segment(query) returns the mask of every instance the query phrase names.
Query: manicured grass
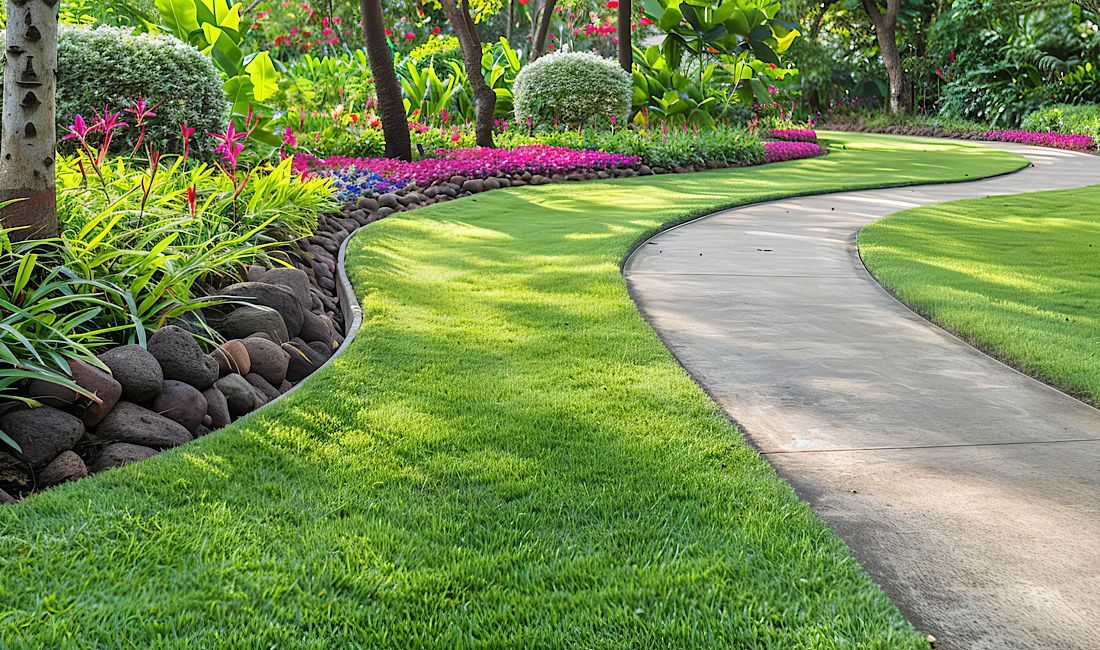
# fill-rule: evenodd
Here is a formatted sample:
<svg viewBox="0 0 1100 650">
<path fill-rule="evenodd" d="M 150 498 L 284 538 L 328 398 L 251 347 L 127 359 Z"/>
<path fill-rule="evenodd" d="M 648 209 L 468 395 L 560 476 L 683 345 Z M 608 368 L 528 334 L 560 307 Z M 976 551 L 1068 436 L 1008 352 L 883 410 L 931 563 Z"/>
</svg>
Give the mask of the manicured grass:
<svg viewBox="0 0 1100 650">
<path fill-rule="evenodd" d="M 148 647 L 621 647 L 920 648 L 927 646 L 833 536 L 679 367 L 631 303 L 618 267 L 632 244 L 658 227 L 733 204 L 848 188 L 956 179 L 1017 170 L 1023 159 L 969 145 L 906 142 L 875 136 L 838 136 L 831 156 L 763 168 L 502 190 L 405 214 L 368 227 L 351 242 L 349 266 L 367 315 L 364 329 L 349 351 L 288 399 L 212 436 L 145 462 L 50 491 L 0 513 L 0 646 L 55 647 L 72 638 L 85 645 Z"/>
<path fill-rule="evenodd" d="M 1081 189 L 954 202 L 899 213 L 863 229 L 859 238 L 861 254 L 872 273 L 908 305 L 982 349 L 1093 404 L 1100 405 L 1100 241 L 1100 186 Z"/>
</svg>

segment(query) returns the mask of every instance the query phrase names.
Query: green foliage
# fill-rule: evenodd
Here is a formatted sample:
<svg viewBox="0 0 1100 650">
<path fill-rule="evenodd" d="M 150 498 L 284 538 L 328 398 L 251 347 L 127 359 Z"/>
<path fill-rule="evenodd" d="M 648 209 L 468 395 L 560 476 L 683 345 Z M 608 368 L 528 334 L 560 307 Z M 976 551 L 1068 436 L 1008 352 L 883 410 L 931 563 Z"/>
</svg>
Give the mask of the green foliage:
<svg viewBox="0 0 1100 650">
<path fill-rule="evenodd" d="M 182 149 L 181 124 L 185 122 L 196 131 L 197 151 L 208 151 L 206 132 L 224 132 L 226 124 L 226 102 L 218 74 L 209 60 L 194 48 L 167 34 L 135 34 L 124 28 L 101 27 L 96 29 L 63 28 L 59 36 L 58 53 L 58 122 L 69 125 L 77 114 L 86 116 L 108 105 L 119 111 L 143 96 L 151 105 L 160 103 L 149 123 L 144 141 L 160 151 Z M 140 132 L 133 128 L 120 130 L 113 139 L 115 152 L 129 152 L 135 145 Z"/>
<path fill-rule="evenodd" d="M 78 359 L 97 366 L 101 365 L 94 357 L 94 348 L 111 340 L 111 331 L 101 327 L 102 320 L 126 319 L 124 292 L 106 282 L 87 281 L 63 266 L 57 240 L 36 240 L 12 243 L 6 231 L 0 231 L 0 401 L 17 401 L 34 405 L 33 401 L 21 396 L 17 389 L 28 379 L 40 379 L 67 388 L 91 400 L 96 398 L 69 378 L 69 360 Z M 0 429 L 0 444 L 21 451 L 18 445 Z"/>
<path fill-rule="evenodd" d="M 396 65 L 402 87 L 407 114 L 410 119 L 425 124 L 442 125 L 446 114 L 448 123 L 475 120 L 475 101 L 461 57 L 438 56 L 432 55 L 426 59 L 409 56 Z M 522 65 L 521 54 L 511 46 L 508 40 L 502 37 L 494 44 L 483 43 L 482 70 L 486 83 L 496 94 L 495 118 L 506 117 L 513 113 L 513 85 Z"/>
<path fill-rule="evenodd" d="M 241 277 L 247 264 L 277 264 L 268 250 L 312 233 L 318 212 L 333 208 L 329 180 L 304 179 L 293 172 L 289 160 L 273 168 L 253 169 L 243 185 L 216 168 L 203 164 L 187 166 L 179 157 L 163 157 L 158 164 L 142 168 L 123 158 L 97 167 L 86 157 L 71 157 L 58 160 L 58 213 L 63 228 L 58 247 L 59 262 L 83 280 L 102 281 L 122 288 L 124 300 L 116 304 L 120 312 L 104 312 L 95 322 L 121 342 L 141 337 L 140 325 L 156 329 L 168 320 L 210 305 L 213 288 Z M 187 196 L 194 191 L 193 212 Z"/>
<path fill-rule="evenodd" d="M 930 42 L 934 52 L 946 61 L 949 51 L 957 51 L 957 60 L 952 64 L 953 75 L 943 87 L 940 109 L 945 116 L 988 122 L 1000 127 L 1016 127 L 1027 113 L 1053 103 L 1095 103 L 1100 101 L 1100 77 L 1093 63 L 1100 58 L 1100 36 L 1094 22 L 1069 5 L 1033 6 L 1024 11 L 1007 3 L 992 3 L 988 0 L 959 0 L 934 25 Z"/>
<path fill-rule="evenodd" d="M 708 127 L 713 126 L 712 112 L 716 112 L 721 106 L 721 101 L 716 94 L 708 91 L 708 85 L 714 75 L 716 65 L 712 64 L 702 68 L 698 75 L 690 75 L 670 67 L 657 45 L 651 45 L 644 52 L 635 46 L 634 51 L 635 66 L 632 75 L 633 86 L 632 105 L 635 112 L 634 122 L 643 123 L 648 119 L 659 119 L 673 125 L 686 124 L 698 124 Z"/>
<path fill-rule="evenodd" d="M 162 27 L 182 40 L 189 42 L 211 58 L 223 76 L 223 88 L 229 100 L 233 119 L 241 123 L 250 110 L 270 118 L 273 111 L 266 109 L 263 103 L 278 94 L 279 80 L 271 55 L 266 51 L 245 53 L 242 49 L 250 23 L 241 19 L 241 3 L 230 6 L 227 0 L 156 0 L 156 6 L 160 13 Z M 254 131 L 253 138 L 277 147 L 279 141 L 266 125 Z"/>
<path fill-rule="evenodd" d="M 292 60 L 285 68 L 284 76 L 285 80 L 273 102 L 281 108 L 283 116 L 279 124 L 283 127 L 289 126 L 299 134 L 324 132 L 336 125 L 352 127 L 373 108 L 375 102 L 373 81 L 365 52 L 361 49 L 339 55 L 319 57 L 305 54 Z"/>
<path fill-rule="evenodd" d="M 537 124 L 548 124 L 555 120 L 572 127 L 595 124 L 604 125 L 611 121 L 625 122 L 631 108 L 632 78 L 614 61 L 588 53 L 558 53 L 543 57 L 527 65 L 517 75 L 513 89 L 516 120 L 522 124 L 530 120 Z"/>
<path fill-rule="evenodd" d="M 666 35 L 659 48 L 671 69 L 678 70 L 685 58 L 695 59 L 700 66 L 704 60 L 718 60 L 729 72 L 734 94 L 746 105 L 771 103 L 769 88 L 771 79 L 764 71 L 770 66 L 780 67 L 781 63 L 779 56 L 789 48 L 801 32 L 775 17 L 782 6 L 778 0 L 644 0 L 645 12 Z"/>
<path fill-rule="evenodd" d="M 1023 129 L 1032 131 L 1087 135 L 1092 136 L 1100 145 L 1100 105 L 1081 105 L 1077 106 L 1060 104 L 1047 107 L 1028 114 L 1021 123 Z"/>
</svg>

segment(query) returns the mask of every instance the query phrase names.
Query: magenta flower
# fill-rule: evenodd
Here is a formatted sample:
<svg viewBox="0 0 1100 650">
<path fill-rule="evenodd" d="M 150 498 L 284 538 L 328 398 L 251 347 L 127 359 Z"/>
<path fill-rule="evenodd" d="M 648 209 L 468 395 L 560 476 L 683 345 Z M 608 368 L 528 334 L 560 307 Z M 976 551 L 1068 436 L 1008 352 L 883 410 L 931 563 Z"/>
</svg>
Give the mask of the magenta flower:
<svg viewBox="0 0 1100 650">
<path fill-rule="evenodd" d="M 141 98 L 124 111 L 134 115 L 136 120 L 136 125 L 141 126 L 147 119 L 156 117 L 157 115 L 154 111 L 162 104 L 159 103 L 150 107 L 145 98 Z"/>
<path fill-rule="evenodd" d="M 67 134 L 60 139 L 67 140 L 73 139 L 77 140 L 82 147 L 87 147 L 87 135 L 97 130 L 96 127 L 89 127 L 83 117 L 79 114 L 74 117 L 73 124 L 64 128 Z"/>
<path fill-rule="evenodd" d="M 1015 130 L 984 132 L 981 137 L 988 140 L 1000 141 L 1078 151 L 1089 151 L 1095 147 L 1096 143 L 1091 136 L 1082 135 L 1051 133 L 1043 133 Z"/>
<path fill-rule="evenodd" d="M 764 142 L 765 156 L 765 162 L 770 163 L 814 157 L 822 155 L 824 151 L 818 144 L 806 142 L 774 141 Z"/>
<path fill-rule="evenodd" d="M 231 120 L 225 133 L 207 133 L 220 143 L 214 150 L 217 153 L 221 154 L 224 162 L 228 164 L 230 168 L 234 173 L 237 169 L 240 154 L 244 149 L 244 145 L 238 141 L 248 137 L 248 132 L 237 132 L 235 125 Z"/>
<path fill-rule="evenodd" d="M 104 132 L 104 140 L 100 147 L 96 160 L 96 165 L 102 165 L 106 158 L 113 136 L 114 131 L 121 128 L 125 128 L 128 124 L 121 120 L 121 112 L 110 112 L 109 105 L 105 105 L 103 112 L 97 115 L 96 121 L 93 125 L 92 129 Z"/>
<path fill-rule="evenodd" d="M 288 126 L 285 130 L 283 136 L 283 146 L 293 147 L 298 147 L 298 142 L 295 137 L 294 131 Z"/>
<path fill-rule="evenodd" d="M 810 129 L 776 129 L 771 131 L 771 137 L 778 140 L 794 142 L 806 142 L 813 143 L 817 142 L 817 135 L 815 131 Z"/>
</svg>

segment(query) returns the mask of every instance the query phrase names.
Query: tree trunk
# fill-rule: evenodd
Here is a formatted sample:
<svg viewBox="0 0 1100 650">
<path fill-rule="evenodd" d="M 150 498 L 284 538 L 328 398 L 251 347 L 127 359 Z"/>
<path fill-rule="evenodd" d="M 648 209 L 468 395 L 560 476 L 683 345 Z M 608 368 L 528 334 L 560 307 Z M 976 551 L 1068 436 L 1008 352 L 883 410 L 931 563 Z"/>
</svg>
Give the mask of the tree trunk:
<svg viewBox="0 0 1100 650">
<path fill-rule="evenodd" d="M 496 101 L 496 94 L 486 83 L 482 69 L 482 46 L 469 10 L 468 0 L 461 0 L 461 5 L 456 5 L 455 0 L 442 0 L 442 5 L 462 49 L 464 65 L 475 100 L 475 140 L 477 145 L 483 147 L 494 147 L 493 136 L 493 123 Z"/>
<path fill-rule="evenodd" d="M 6 7 L 8 21 L 3 96 L 3 133 L 0 148 L 0 201 L 18 201 L 0 210 L 0 226 L 19 229 L 11 233 L 11 238 L 19 240 L 57 236 L 59 231 L 56 206 L 55 161 L 57 139 L 56 128 L 56 101 L 58 4 L 39 0 L 7 0 Z"/>
<path fill-rule="evenodd" d="M 884 15 L 878 6 L 878 0 L 862 0 L 863 5 L 874 27 L 882 58 L 888 74 L 890 98 L 890 111 L 895 114 L 911 112 L 911 95 L 908 91 L 908 84 L 906 80 L 897 43 L 897 16 L 901 0 L 887 0 L 887 9 Z"/>
<path fill-rule="evenodd" d="M 381 0 L 360 0 L 367 54 L 375 85 L 379 115 L 386 143 L 385 156 L 389 158 L 397 158 L 408 161 L 412 160 L 411 140 L 400 85 L 398 81 L 390 48 L 386 38 Z"/>
<path fill-rule="evenodd" d="M 530 50 L 529 60 L 533 61 L 540 57 L 543 53 L 545 48 L 545 44 L 549 31 L 551 25 L 556 4 L 556 0 L 544 0 L 542 11 L 539 17 L 537 29 L 535 31 Z"/>
<path fill-rule="evenodd" d="M 512 33 L 514 22 L 514 14 L 515 0 L 507 0 L 508 3 L 507 8 L 507 21 L 505 37 L 510 43 L 512 39 Z"/>
<path fill-rule="evenodd" d="M 632 0 L 619 0 L 617 19 L 617 35 L 618 39 L 617 48 L 618 58 L 620 65 L 629 75 L 632 71 L 633 62 L 632 39 Z"/>
</svg>

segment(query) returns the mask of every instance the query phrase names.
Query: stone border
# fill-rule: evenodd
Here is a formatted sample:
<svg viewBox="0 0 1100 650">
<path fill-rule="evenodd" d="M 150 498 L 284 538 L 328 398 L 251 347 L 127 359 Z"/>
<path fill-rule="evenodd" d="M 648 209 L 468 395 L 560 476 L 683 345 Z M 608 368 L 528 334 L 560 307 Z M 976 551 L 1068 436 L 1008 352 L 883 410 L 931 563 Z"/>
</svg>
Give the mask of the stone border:
<svg viewBox="0 0 1100 650">
<path fill-rule="evenodd" d="M 363 313 L 362 309 L 346 271 L 346 256 L 348 245 L 358 232 L 371 224 L 361 226 L 350 233 L 342 242 L 339 251 L 337 261 L 338 280 L 336 290 L 341 312 L 344 318 L 344 324 L 343 341 L 324 363 L 285 393 L 251 413 L 261 413 L 274 404 L 278 403 L 308 383 L 321 371 L 330 365 L 333 361 L 347 350 L 361 329 L 363 318 Z"/>
</svg>

